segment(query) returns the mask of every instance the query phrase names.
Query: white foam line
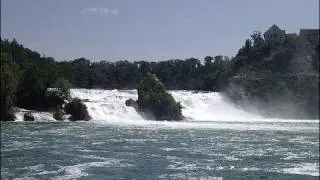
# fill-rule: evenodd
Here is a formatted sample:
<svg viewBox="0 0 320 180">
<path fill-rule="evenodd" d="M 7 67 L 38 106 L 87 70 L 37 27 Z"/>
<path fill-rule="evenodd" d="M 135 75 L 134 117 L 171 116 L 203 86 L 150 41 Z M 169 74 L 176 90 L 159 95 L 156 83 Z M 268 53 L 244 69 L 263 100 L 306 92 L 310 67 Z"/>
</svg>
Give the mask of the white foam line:
<svg viewBox="0 0 320 180">
<path fill-rule="evenodd" d="M 316 176 L 320 176 L 319 169 L 319 164 L 317 163 L 302 163 L 298 164 L 292 164 L 291 167 L 287 168 L 284 168 L 280 170 L 277 171 L 288 174 L 298 174 L 305 175 Z"/>
</svg>

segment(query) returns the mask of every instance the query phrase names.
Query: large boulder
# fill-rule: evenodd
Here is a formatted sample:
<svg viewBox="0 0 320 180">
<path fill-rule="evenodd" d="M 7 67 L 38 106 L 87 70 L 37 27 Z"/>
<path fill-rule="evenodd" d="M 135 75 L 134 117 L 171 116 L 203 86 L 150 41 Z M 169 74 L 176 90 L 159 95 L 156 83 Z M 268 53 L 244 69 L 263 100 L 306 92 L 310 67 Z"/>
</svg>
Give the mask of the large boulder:
<svg viewBox="0 0 320 180">
<path fill-rule="evenodd" d="M 35 118 L 34 117 L 31 113 L 32 112 L 28 112 L 24 114 L 24 121 L 34 121 Z"/>
<path fill-rule="evenodd" d="M 62 121 L 60 120 L 63 120 L 63 116 L 66 114 L 60 109 L 57 109 L 53 114 L 54 119 Z"/>
<path fill-rule="evenodd" d="M 137 102 L 138 110 L 146 119 L 159 120 L 182 120 L 183 118 L 181 111 L 181 107 L 180 103 L 175 101 L 171 94 L 167 93 L 165 88 L 163 84 L 157 79 L 155 75 L 149 75 L 140 82 L 138 89 L 138 98 Z M 134 105 L 133 101 L 126 103 Z"/>
<path fill-rule="evenodd" d="M 65 105 L 65 111 L 67 114 L 71 114 L 70 119 L 71 121 L 75 121 L 82 120 L 87 121 L 91 119 L 91 118 L 88 113 L 86 105 L 82 103 L 80 99 L 76 98 L 69 103 Z"/>
<path fill-rule="evenodd" d="M 136 101 L 132 99 L 129 99 L 125 101 L 126 106 L 132 107 L 136 109 L 137 111 L 138 109 L 138 105 Z"/>
</svg>

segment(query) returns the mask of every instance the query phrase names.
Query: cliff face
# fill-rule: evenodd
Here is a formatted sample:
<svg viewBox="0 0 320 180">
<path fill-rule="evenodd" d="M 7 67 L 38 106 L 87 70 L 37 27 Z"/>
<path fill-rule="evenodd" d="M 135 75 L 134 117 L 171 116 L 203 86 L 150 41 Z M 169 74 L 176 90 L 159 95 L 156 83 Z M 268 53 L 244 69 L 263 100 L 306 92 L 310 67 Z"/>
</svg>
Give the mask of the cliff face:
<svg viewBox="0 0 320 180">
<path fill-rule="evenodd" d="M 248 61 L 238 69 L 235 74 L 229 79 L 229 83 L 224 93 L 232 100 L 248 111 L 255 112 L 268 117 L 290 118 L 319 119 L 319 51 L 318 46 L 311 46 L 306 43 L 296 42 L 293 44 L 282 44 L 275 47 L 271 47 L 269 53 L 261 53 L 260 56 L 252 58 L 249 54 L 255 53 L 259 53 L 259 49 L 249 52 L 247 56 Z"/>
</svg>

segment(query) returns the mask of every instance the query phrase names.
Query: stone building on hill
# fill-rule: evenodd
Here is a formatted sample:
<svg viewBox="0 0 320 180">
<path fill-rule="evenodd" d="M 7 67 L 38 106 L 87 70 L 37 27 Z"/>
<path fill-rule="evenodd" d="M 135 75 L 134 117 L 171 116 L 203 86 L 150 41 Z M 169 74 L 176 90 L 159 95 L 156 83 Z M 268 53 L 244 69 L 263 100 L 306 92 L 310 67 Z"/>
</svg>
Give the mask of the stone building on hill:
<svg viewBox="0 0 320 180">
<path fill-rule="evenodd" d="M 313 45 L 318 45 L 319 43 L 319 29 L 300 29 L 299 36 L 306 40 Z"/>
<path fill-rule="evenodd" d="M 272 43 L 273 42 L 283 43 L 285 40 L 285 31 L 280 29 L 278 26 L 274 24 L 275 25 L 273 25 L 264 33 L 264 37 L 265 41 Z"/>
<path fill-rule="evenodd" d="M 285 30 L 280 29 L 277 25 L 273 24 L 264 34 L 264 38 L 266 42 L 273 43 L 282 43 L 286 41 L 284 40 L 288 40 L 290 41 L 295 40 L 298 38 L 305 40 L 313 46 L 318 45 L 319 45 L 319 29 L 300 29 L 299 35 L 295 34 L 297 33 L 291 33 L 287 34 L 286 35 Z"/>
</svg>

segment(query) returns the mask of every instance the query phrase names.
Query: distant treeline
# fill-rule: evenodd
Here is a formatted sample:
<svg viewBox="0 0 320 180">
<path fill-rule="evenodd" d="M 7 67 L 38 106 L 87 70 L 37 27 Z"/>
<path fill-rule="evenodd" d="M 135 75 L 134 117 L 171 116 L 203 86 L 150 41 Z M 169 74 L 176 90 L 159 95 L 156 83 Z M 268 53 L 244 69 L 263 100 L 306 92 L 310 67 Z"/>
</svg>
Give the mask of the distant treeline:
<svg viewBox="0 0 320 180">
<path fill-rule="evenodd" d="M 203 65 L 199 59 L 192 58 L 184 60 L 172 60 L 156 62 L 139 61 L 135 62 L 124 61 L 110 62 L 103 61 L 99 62 L 90 62 L 89 60 L 82 58 L 74 60 L 70 62 L 62 62 L 56 63 L 64 70 L 64 77 L 72 82 L 72 87 L 83 88 L 92 88 L 115 89 L 133 89 L 137 88 L 139 82 L 149 73 L 155 74 L 165 85 L 169 89 L 201 90 L 213 90 L 211 91 L 219 90 L 228 79 L 228 72 L 230 72 L 231 62 L 227 57 L 217 56 L 214 58 L 207 56 Z"/>
<path fill-rule="evenodd" d="M 169 89 L 204 90 L 219 90 L 228 78 L 228 74 L 231 70 L 231 60 L 225 56 L 216 56 L 214 57 L 208 56 L 201 60 L 193 58 L 182 60 L 177 59 L 157 62 L 141 61 L 132 62 L 126 61 L 109 62 L 103 61 L 97 62 L 93 62 L 85 58 L 81 58 L 70 61 L 56 61 L 51 57 L 41 57 L 39 53 L 23 47 L 14 40 L 10 42 L 7 40 L 1 41 L 1 53 L 6 55 L 24 71 L 31 71 L 28 76 L 32 76 L 42 82 L 47 81 L 51 81 L 55 79 L 59 76 L 67 80 L 76 88 L 91 88 L 114 89 L 132 89 L 137 87 L 141 79 L 149 73 L 154 73 L 165 85 Z M 53 77 L 43 80 L 48 75 Z"/>
</svg>

